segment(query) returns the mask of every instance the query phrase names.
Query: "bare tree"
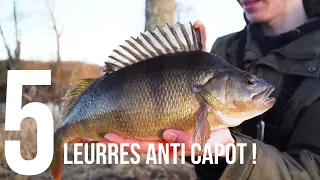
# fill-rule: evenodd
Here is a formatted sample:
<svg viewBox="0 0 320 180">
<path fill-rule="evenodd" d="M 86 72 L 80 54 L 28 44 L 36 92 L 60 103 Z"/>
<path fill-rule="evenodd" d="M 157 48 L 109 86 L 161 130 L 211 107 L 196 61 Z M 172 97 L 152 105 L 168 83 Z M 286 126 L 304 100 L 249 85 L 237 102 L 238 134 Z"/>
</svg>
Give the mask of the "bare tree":
<svg viewBox="0 0 320 180">
<path fill-rule="evenodd" d="M 157 26 L 162 26 L 166 24 L 166 23 L 169 25 L 173 25 L 174 21 L 176 6 L 176 1 L 174 0 L 146 0 L 146 11 L 145 15 L 146 17 L 145 30 L 149 29 L 153 29 Z"/>
<path fill-rule="evenodd" d="M 49 0 L 44 0 L 48 11 L 50 15 L 51 20 L 53 25 L 53 29 L 55 32 L 56 36 L 57 50 L 56 56 L 57 60 L 57 63 L 60 63 L 61 62 L 60 49 L 60 38 L 62 34 L 63 30 L 63 29 L 58 30 L 56 19 L 54 14 L 53 9 L 49 2 Z"/>
<path fill-rule="evenodd" d="M 13 15 L 14 19 L 15 31 L 16 43 L 16 47 L 14 52 L 15 56 L 15 60 L 18 61 L 20 60 L 21 44 L 20 38 L 20 34 L 18 26 L 17 8 L 16 0 L 14 0 L 13 3 Z"/>
<path fill-rule="evenodd" d="M 13 58 L 11 54 L 11 52 L 6 40 L 5 35 L 4 37 L 4 32 L 3 32 L 1 24 L 0 25 L 0 32 L 5 46 L 7 51 L 8 59 L 8 63 L 9 67 L 13 66 Z"/>
<path fill-rule="evenodd" d="M 15 34 L 16 46 L 14 52 L 14 58 L 13 55 L 12 56 L 11 51 L 8 45 L 3 31 L 1 26 L 0 24 L 0 29 L 1 35 L 7 51 L 8 59 L 8 69 L 12 69 L 13 68 L 17 65 L 19 64 L 20 58 L 21 48 L 20 33 L 18 25 L 19 23 L 19 17 L 17 11 L 17 0 L 13 0 L 13 16 L 14 22 Z M 10 19 L 12 18 L 10 15 Z"/>
</svg>

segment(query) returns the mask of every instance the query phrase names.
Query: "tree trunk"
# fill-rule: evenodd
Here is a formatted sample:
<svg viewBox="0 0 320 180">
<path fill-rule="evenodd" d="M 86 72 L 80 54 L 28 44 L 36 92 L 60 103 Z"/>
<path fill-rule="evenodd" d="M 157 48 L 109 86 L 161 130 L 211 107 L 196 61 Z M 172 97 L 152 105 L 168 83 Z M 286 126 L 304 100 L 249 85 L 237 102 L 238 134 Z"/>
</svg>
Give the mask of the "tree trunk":
<svg viewBox="0 0 320 180">
<path fill-rule="evenodd" d="M 56 33 L 57 48 L 57 63 L 60 63 L 61 62 L 60 51 L 60 35 L 57 30 L 58 29 L 55 29 Z"/>
<path fill-rule="evenodd" d="M 16 48 L 14 53 L 15 55 L 15 60 L 18 61 L 20 60 L 21 48 L 21 44 L 19 36 L 18 22 L 17 15 L 16 0 L 14 0 L 13 3 L 14 3 L 13 6 L 13 12 L 15 27 L 16 44 Z"/>
<path fill-rule="evenodd" d="M 176 8 L 176 4 L 175 0 L 146 0 L 146 10 L 145 17 L 146 15 L 145 31 L 148 29 L 153 30 L 157 26 L 162 26 L 166 24 L 171 25 L 175 24 L 174 23 L 175 12 Z"/>
<path fill-rule="evenodd" d="M 4 43 L 7 51 L 8 59 L 8 67 L 9 65 L 8 69 L 12 69 L 12 68 L 14 65 L 13 58 L 11 54 L 10 49 L 6 41 L 1 25 L 0 26 L 0 32 Z"/>
<path fill-rule="evenodd" d="M 62 29 L 60 32 L 58 29 L 55 16 L 51 7 L 50 6 L 50 2 L 49 4 L 48 0 L 45 0 L 46 5 L 51 18 L 53 24 L 53 28 L 55 32 L 56 36 L 57 50 L 56 55 L 57 53 L 57 64 L 60 64 L 61 60 L 60 51 L 60 38 L 62 33 Z"/>
<path fill-rule="evenodd" d="M 20 61 L 21 48 L 21 44 L 20 40 L 16 40 L 16 44 L 15 55 L 15 59 L 16 61 Z"/>
</svg>

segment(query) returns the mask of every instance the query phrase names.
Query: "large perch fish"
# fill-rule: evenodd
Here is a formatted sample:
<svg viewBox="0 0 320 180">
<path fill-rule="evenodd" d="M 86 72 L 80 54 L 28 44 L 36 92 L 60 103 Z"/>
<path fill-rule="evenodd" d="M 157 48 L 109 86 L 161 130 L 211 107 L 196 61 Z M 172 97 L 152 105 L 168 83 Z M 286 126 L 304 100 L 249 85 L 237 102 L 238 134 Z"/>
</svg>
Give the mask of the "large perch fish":
<svg viewBox="0 0 320 180">
<path fill-rule="evenodd" d="M 183 24 L 178 23 L 173 26 L 158 27 L 153 31 L 148 31 L 135 38 L 125 41 L 124 45 L 119 46 L 108 59 L 105 66 L 105 74 L 101 78 L 80 80 L 74 83 L 64 97 L 65 101 L 60 125 L 54 135 L 55 145 L 53 161 L 50 167 L 52 176 L 56 179 L 60 179 L 63 154 L 63 144 L 79 138 L 86 138 L 100 141 L 108 131 L 124 137 L 139 140 L 162 140 L 162 132 L 167 129 L 175 129 L 185 131 L 193 135 L 193 142 L 203 145 L 209 136 L 211 130 L 226 127 L 234 127 L 239 125 L 244 121 L 263 113 L 274 105 L 276 99 L 269 97 L 275 87 L 261 78 L 232 66 L 223 59 L 215 55 L 202 50 L 201 30 L 194 29 L 191 23 Z"/>
</svg>

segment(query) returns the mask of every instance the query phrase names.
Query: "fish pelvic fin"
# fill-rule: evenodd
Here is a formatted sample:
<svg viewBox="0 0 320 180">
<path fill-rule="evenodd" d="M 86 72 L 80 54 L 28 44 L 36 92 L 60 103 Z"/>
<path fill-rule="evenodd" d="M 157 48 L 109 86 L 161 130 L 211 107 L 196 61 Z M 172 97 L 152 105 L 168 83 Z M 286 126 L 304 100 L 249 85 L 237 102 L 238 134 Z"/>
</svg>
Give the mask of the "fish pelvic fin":
<svg viewBox="0 0 320 180">
<path fill-rule="evenodd" d="M 71 84 L 71 86 L 62 99 L 64 100 L 64 102 L 62 108 L 61 119 L 63 120 L 70 112 L 75 105 L 78 99 L 83 92 L 97 79 L 94 78 L 90 78 L 86 79 L 83 79 L 76 81 L 75 82 Z"/>
<path fill-rule="evenodd" d="M 126 40 L 124 44 L 119 46 L 117 49 L 113 50 L 112 55 L 108 57 L 107 61 L 105 63 L 104 73 L 109 74 L 127 66 L 134 64 L 138 62 L 153 58 L 159 56 L 173 53 L 182 52 L 199 51 L 203 51 L 203 40 L 201 36 L 201 28 L 194 28 L 191 22 L 185 24 L 177 23 L 172 26 L 166 25 L 161 27 L 157 26 L 154 31 L 148 30 L 144 33 L 140 33 L 140 36 L 136 38 L 131 37 L 130 40 Z"/>
</svg>

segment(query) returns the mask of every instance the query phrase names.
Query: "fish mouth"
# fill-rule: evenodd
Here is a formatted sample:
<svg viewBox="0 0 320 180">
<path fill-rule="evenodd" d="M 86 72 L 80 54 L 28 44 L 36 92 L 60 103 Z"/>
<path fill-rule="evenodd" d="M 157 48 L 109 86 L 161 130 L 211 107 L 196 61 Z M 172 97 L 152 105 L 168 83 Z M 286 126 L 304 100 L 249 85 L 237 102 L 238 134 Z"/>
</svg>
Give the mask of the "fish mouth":
<svg viewBox="0 0 320 180">
<path fill-rule="evenodd" d="M 273 85 L 269 85 L 265 90 L 260 93 L 256 95 L 254 95 L 252 99 L 255 105 L 259 108 L 271 108 L 274 104 L 276 99 L 274 97 L 270 97 L 271 93 L 275 90 L 275 87 Z"/>
</svg>

